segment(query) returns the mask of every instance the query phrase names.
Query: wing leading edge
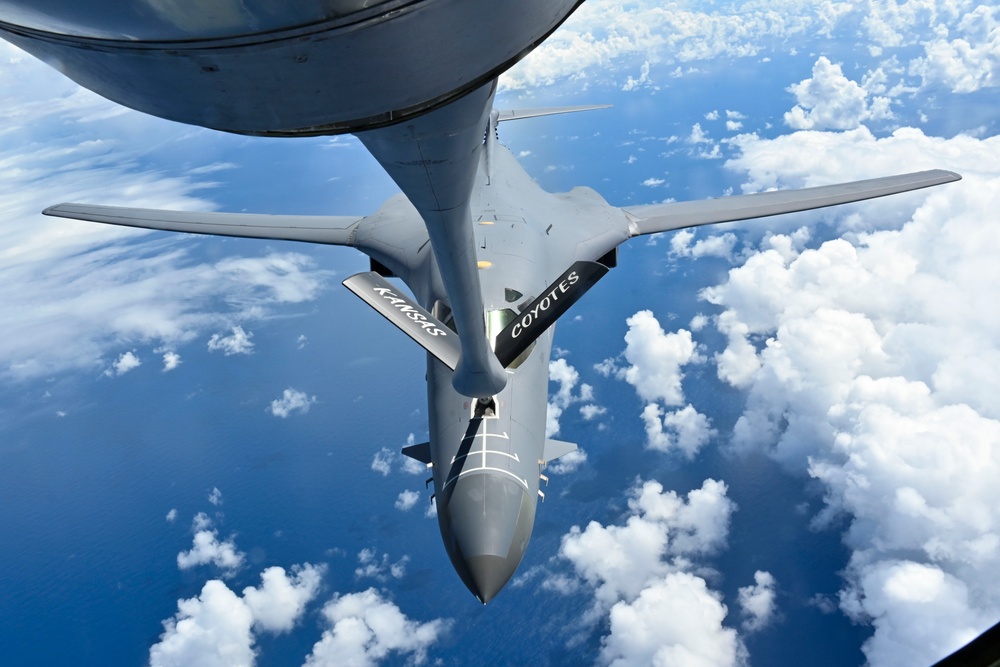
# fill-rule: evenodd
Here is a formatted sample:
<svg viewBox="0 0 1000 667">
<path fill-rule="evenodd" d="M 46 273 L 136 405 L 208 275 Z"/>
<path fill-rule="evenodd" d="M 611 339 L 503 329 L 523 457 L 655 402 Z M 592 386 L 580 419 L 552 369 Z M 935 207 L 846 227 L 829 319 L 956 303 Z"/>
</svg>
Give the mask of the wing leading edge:
<svg viewBox="0 0 1000 667">
<path fill-rule="evenodd" d="M 785 190 L 696 201 L 677 202 L 622 208 L 632 222 L 631 237 L 704 225 L 757 218 L 826 207 L 896 194 L 960 180 L 960 175 L 946 170 L 930 170 L 920 172 L 796 190 Z"/>
<path fill-rule="evenodd" d="M 362 217 L 342 216 L 302 216 L 226 213 L 187 212 L 66 203 L 47 208 L 42 213 L 46 215 L 139 228 L 199 234 L 308 242 L 333 245 L 353 245 L 354 233 Z"/>
</svg>

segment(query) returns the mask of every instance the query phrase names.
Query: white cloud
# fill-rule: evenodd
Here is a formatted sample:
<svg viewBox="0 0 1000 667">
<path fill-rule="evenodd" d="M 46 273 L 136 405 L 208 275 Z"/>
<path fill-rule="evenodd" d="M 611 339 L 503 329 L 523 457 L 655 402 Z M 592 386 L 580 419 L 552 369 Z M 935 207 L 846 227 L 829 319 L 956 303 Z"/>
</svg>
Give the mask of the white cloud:
<svg viewBox="0 0 1000 667">
<path fill-rule="evenodd" d="M 420 498 L 420 494 L 418 492 L 409 490 L 401 491 L 394 504 L 395 508 L 404 511 L 408 511 L 414 507 Z"/>
<path fill-rule="evenodd" d="M 702 447 L 718 432 L 711 427 L 709 418 L 688 405 L 681 409 L 666 413 L 655 403 L 650 403 L 643 409 L 642 416 L 646 428 L 648 448 L 666 452 L 676 449 L 680 450 L 690 461 Z"/>
<path fill-rule="evenodd" d="M 691 144 L 709 144 L 713 143 L 712 141 L 704 131 L 699 123 L 697 123 L 692 126 L 691 132 L 686 141 Z"/>
<path fill-rule="evenodd" d="M 680 368 L 689 363 L 700 363 L 705 360 L 700 355 L 689 331 L 683 329 L 667 334 L 650 311 L 641 311 L 626 320 L 630 330 L 625 334 L 626 348 L 623 355 L 630 366 L 620 368 L 616 359 L 608 359 L 594 367 L 605 376 L 612 375 L 633 385 L 639 397 L 648 402 L 641 413 L 647 435 L 646 447 L 666 452 L 677 448 L 690 460 L 716 433 L 707 417 L 685 402 L 682 386 L 683 374 Z M 685 406 L 678 410 L 666 411 L 659 402 L 669 407 Z"/>
<path fill-rule="evenodd" d="M 575 472 L 587 461 L 587 453 L 578 447 L 577 449 L 562 456 L 554 461 L 546 463 L 545 470 L 553 474 L 569 474 Z"/>
<path fill-rule="evenodd" d="M 165 517 L 166 521 L 171 522 L 171 523 L 175 521 L 178 513 L 176 508 L 171 508 L 173 509 L 169 510 Z"/>
<path fill-rule="evenodd" d="M 848 130 L 858 128 L 863 121 L 892 118 L 887 98 L 873 97 L 870 101 L 868 91 L 844 75 L 840 66 L 821 56 L 814 65 L 811 77 L 791 86 L 789 90 L 796 96 L 797 105 L 784 116 L 785 123 L 794 129 L 803 130 L 825 130 L 829 129 Z"/>
<path fill-rule="evenodd" d="M 245 331 L 241 326 L 237 326 L 232 327 L 230 335 L 224 337 L 221 333 L 216 333 L 212 335 L 208 342 L 208 351 L 222 351 L 225 356 L 229 356 L 239 354 L 250 354 L 255 344 L 250 340 L 253 336 L 252 332 Z"/>
<path fill-rule="evenodd" d="M 371 465 L 371 469 L 382 474 L 383 476 L 387 476 L 391 471 L 392 462 L 395 458 L 395 453 L 389 449 L 384 447 L 374 454 Z"/>
<path fill-rule="evenodd" d="M 194 535 L 192 548 L 188 551 L 180 552 L 177 557 L 177 564 L 180 569 L 188 569 L 200 565 L 212 564 L 225 571 L 223 576 L 231 576 L 242 567 L 245 561 L 245 554 L 239 552 L 231 538 L 220 542 L 218 538 L 218 531 L 212 527 L 212 520 L 203 513 L 198 513 L 193 522 Z"/>
<path fill-rule="evenodd" d="M 142 361 L 134 354 L 134 351 L 128 351 L 121 354 L 118 358 L 106 372 L 105 370 L 105 375 L 110 376 L 120 376 L 140 366 Z"/>
<path fill-rule="evenodd" d="M 641 185 L 648 187 L 657 187 L 665 184 L 666 183 L 665 179 L 653 177 L 650 177 L 643 181 Z"/>
<path fill-rule="evenodd" d="M 243 590 L 243 600 L 252 613 L 255 625 L 264 630 L 278 633 L 290 631 L 303 613 L 307 604 L 315 597 L 319 589 L 324 568 L 307 564 L 300 567 L 294 566 L 290 577 L 283 568 L 275 566 L 265 569 L 261 575 L 262 584 L 260 588 L 248 587 Z"/>
<path fill-rule="evenodd" d="M 552 437 L 559 434 L 560 428 L 559 420 L 566 408 L 576 403 L 593 401 L 593 388 L 588 384 L 579 382 L 580 378 L 578 371 L 562 358 L 549 362 L 549 376 L 550 382 L 556 382 L 559 386 L 557 392 L 550 397 L 547 408 L 546 437 Z M 601 407 L 591 403 L 585 406 L 592 417 L 600 413 Z M 579 383 L 579 392 L 573 393 Z"/>
<path fill-rule="evenodd" d="M 607 413 L 607 409 L 606 407 L 593 404 L 588 404 L 580 407 L 580 413 L 585 421 L 593 421 L 596 417 L 601 416 Z"/>
<path fill-rule="evenodd" d="M 695 332 L 701 331 L 709 322 L 709 318 L 703 314 L 699 313 L 693 317 L 689 325 L 689 329 Z"/>
<path fill-rule="evenodd" d="M 996 610 L 987 613 L 977 610 L 973 600 L 981 594 L 969 589 L 966 583 L 934 565 L 902 560 L 885 560 L 852 572 L 851 585 L 841 595 L 841 607 L 857 622 L 872 622 L 876 632 L 862 646 L 870 663 L 882 667 L 900 667 L 917 664 L 930 664 L 959 649 L 996 621 Z"/>
<path fill-rule="evenodd" d="M 700 239 L 691 246 L 691 242 L 697 233 L 691 230 L 681 230 L 671 235 L 671 256 L 678 257 L 693 257 L 714 256 L 733 261 L 734 257 L 734 250 L 737 240 L 736 235 L 730 232 L 712 235 L 707 238 Z"/>
<path fill-rule="evenodd" d="M 992 157 L 1000 150 L 1000 137 L 937 139 L 908 128 L 878 140 L 863 128 L 847 133 L 796 133 L 773 141 L 753 140 L 740 160 L 756 186 L 765 171 L 785 183 L 801 182 L 817 162 L 814 151 L 822 144 L 827 182 L 941 166 L 964 174 L 963 182 L 889 201 L 865 203 L 860 213 L 825 213 L 836 225 L 857 231 L 814 248 L 790 251 L 790 244 L 765 244 L 722 284 L 704 291 L 705 298 L 724 308 L 717 325 L 729 338 L 730 360 L 719 357 L 719 377 L 748 390 L 747 405 L 732 434 L 735 446 L 764 450 L 792 470 L 811 476 L 824 490 L 825 509 L 814 519 L 819 528 L 841 515 L 850 523 L 844 539 L 851 552 L 840 606 L 857 620 L 871 622 L 876 633 L 863 647 L 872 665 L 931 664 L 1000 617 L 1000 499 L 995 482 L 1000 473 L 995 444 L 1000 441 L 1000 411 L 994 398 L 1000 390 L 1000 346 L 995 333 L 1000 327 L 992 286 L 1000 284 L 1000 236 L 983 221 L 995 219 L 1000 206 L 1000 168 Z"/>
<path fill-rule="evenodd" d="M 773 621 L 776 610 L 776 580 L 769 572 L 761 571 L 756 571 L 754 575 L 755 584 L 738 589 L 738 601 L 743 617 L 742 627 L 748 632 L 756 632 L 768 626 Z"/>
<path fill-rule="evenodd" d="M 379 451 L 374 454 L 371 465 L 371 469 L 382 474 L 383 476 L 387 476 L 392 472 L 394 465 L 398 465 L 403 472 L 413 475 L 419 475 L 427 472 L 426 464 L 383 446 Z M 406 442 L 406 446 L 411 446 L 417 443 L 414 433 L 409 433 Z"/>
<path fill-rule="evenodd" d="M 173 351 L 167 351 L 163 353 L 163 372 L 168 372 L 176 369 L 181 362 L 181 358 L 180 355 Z"/>
<path fill-rule="evenodd" d="M 297 411 L 301 414 L 307 413 L 309 409 L 317 400 L 315 396 L 309 396 L 304 392 L 299 391 L 289 387 L 283 391 L 282 397 L 271 402 L 269 409 L 272 415 L 282 418 L 287 418 L 292 413 Z"/>
<path fill-rule="evenodd" d="M 221 505 L 223 501 L 222 497 L 222 493 L 217 487 L 213 487 L 213 488 L 209 495 L 208 499 L 211 504 L 215 506 Z"/>
<path fill-rule="evenodd" d="M 985 87 L 1000 86 L 1000 7 L 985 5 L 980 5 L 962 17 L 950 35 L 947 27 L 939 29 L 935 38 L 924 43 L 925 56 L 910 62 L 910 73 L 921 76 L 924 87 L 940 82 L 956 93 L 970 93 Z"/>
<path fill-rule="evenodd" d="M 684 376 L 680 369 L 685 364 L 701 361 L 690 333 L 684 329 L 667 334 L 662 328 L 651 311 L 645 310 L 636 313 L 626 321 L 629 329 L 625 336 L 626 346 L 624 356 L 630 365 L 621 369 L 611 360 L 606 360 L 601 367 L 634 386 L 640 397 L 647 401 L 660 400 L 671 406 L 683 405 L 684 400 L 681 382 Z"/>
<path fill-rule="evenodd" d="M 679 667 L 726 667 L 746 664 L 746 650 L 734 629 L 722 625 L 728 611 L 719 593 L 709 590 L 704 579 L 685 572 L 673 572 L 651 583 L 632 602 L 620 601 L 610 611 L 610 633 L 602 642 L 600 663 L 617 667 L 645 667 L 649 665 L 675 665 Z"/>
<path fill-rule="evenodd" d="M 583 530 L 575 527 L 563 537 L 559 555 L 572 564 L 577 578 L 594 590 L 594 604 L 587 616 L 592 621 L 608 615 L 611 631 L 604 639 L 601 660 L 604 664 L 627 665 L 652 664 L 741 665 L 746 652 L 735 631 L 721 625 L 728 612 L 719 593 L 709 590 L 704 579 L 695 574 L 694 559 L 719 552 L 726 542 L 730 517 L 736 506 L 726 496 L 726 484 L 707 479 L 701 488 L 690 491 L 686 500 L 654 481 L 636 484 L 628 504 L 630 513 L 624 524 L 605 526 L 593 521 Z M 566 592 L 578 590 L 579 585 L 563 575 L 555 575 L 547 589 Z"/>
<path fill-rule="evenodd" d="M 626 80 L 625 88 L 633 88 L 649 80 L 651 69 L 660 64 L 685 63 L 724 56 L 734 58 L 755 56 L 769 44 L 778 43 L 795 35 L 828 34 L 843 14 L 850 9 L 849 3 L 831 3 L 827 1 L 769 3 L 765 6 L 741 3 L 707 11 L 676 5 L 666 6 L 655 0 L 640 0 L 624 7 L 613 0 L 588 0 L 547 40 L 513 68 L 500 77 L 501 90 L 522 90 L 549 85 L 565 78 L 582 79 L 607 75 Z"/>
<path fill-rule="evenodd" d="M 660 483 L 653 481 L 638 484 L 632 490 L 629 505 L 631 513 L 624 526 L 604 526 L 593 520 L 582 532 L 577 526 L 563 537 L 559 555 L 572 563 L 577 574 L 593 587 L 598 602 L 608 607 L 616 600 L 635 597 L 651 578 L 659 577 L 685 564 L 690 557 L 715 553 L 725 546 L 730 516 L 737 506 L 726 497 L 727 488 L 724 483 L 706 479 L 701 488 L 692 490 L 685 501 L 673 491 L 665 491 Z M 682 557 L 680 561 L 670 563 L 668 557 Z"/>
<path fill-rule="evenodd" d="M 220 580 L 211 580 L 206 583 L 198 597 L 178 601 L 178 611 L 175 617 L 164 621 L 164 631 L 159 641 L 150 648 L 150 667 L 179 667 L 191 665 L 234 666 L 255 664 L 254 638 L 251 632 L 253 614 L 243 601 Z"/>
<path fill-rule="evenodd" d="M 359 565 L 355 570 L 355 576 L 359 578 L 366 577 L 374 578 L 384 582 L 390 579 L 401 579 L 406 574 L 406 565 L 409 560 L 409 556 L 404 556 L 395 563 L 391 562 L 389 555 L 384 553 L 380 560 L 373 549 L 366 548 L 360 551 L 357 557 Z"/>
<path fill-rule="evenodd" d="M 169 236 L 124 228 L 41 216 L 40 210 L 59 201 L 85 201 L 150 208 L 211 210 L 215 205 L 202 195 L 215 184 L 193 172 L 204 165 L 186 164 L 184 172 L 164 168 L 152 147 L 170 144 L 179 147 L 199 145 L 190 155 L 211 158 L 216 148 L 203 138 L 209 132 L 162 121 L 127 110 L 80 88 L 56 71 L 0 41 L 0 84 L 5 94 L 0 116 L 0 164 L 14 167 L 0 170 L 4 206 L 0 212 L 0 302 L 18 317 L 0 319 L 0 377 L 24 381 L 65 371 L 104 370 L 109 352 L 141 343 L 174 348 L 234 318 L 246 319 L 251 311 L 263 316 L 265 306 L 317 294 L 328 272 L 313 269 L 310 258 L 292 252 L 247 259 L 249 264 L 229 260 L 207 261 L 193 258 L 197 242 L 182 236 Z"/>
<path fill-rule="evenodd" d="M 649 61 L 644 61 L 640 69 L 640 75 L 637 79 L 629 75 L 627 78 L 626 83 L 622 85 L 622 90 L 627 92 L 632 91 L 650 84 L 650 65 Z"/>
<path fill-rule="evenodd" d="M 318 591 L 323 569 L 306 563 L 292 568 L 291 577 L 280 567 L 267 568 L 261 575 L 262 587 L 245 587 L 242 599 L 219 580 L 207 581 L 198 597 L 179 600 L 177 615 L 163 622 L 164 630 L 159 642 L 150 647 L 150 667 L 187 667 L 191 665 L 249 667 L 255 664 L 256 656 L 254 630 L 277 633 L 290 631 Z"/>
<path fill-rule="evenodd" d="M 336 596 L 325 605 L 322 612 L 328 627 L 305 661 L 306 667 L 341 666 L 366 667 L 376 665 L 392 653 L 408 655 L 413 664 L 423 664 L 427 658 L 427 652 L 447 630 L 450 623 L 440 619 L 422 623 L 408 619 L 397 606 L 373 589 L 369 589 L 363 592 Z"/>
</svg>

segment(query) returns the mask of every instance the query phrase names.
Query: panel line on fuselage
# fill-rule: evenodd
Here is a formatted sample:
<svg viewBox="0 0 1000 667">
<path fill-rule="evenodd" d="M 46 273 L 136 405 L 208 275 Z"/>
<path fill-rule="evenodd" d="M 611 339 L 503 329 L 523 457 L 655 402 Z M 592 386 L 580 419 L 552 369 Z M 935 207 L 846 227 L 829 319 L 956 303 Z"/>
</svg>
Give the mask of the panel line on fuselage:
<svg viewBox="0 0 1000 667">
<path fill-rule="evenodd" d="M 463 471 L 457 475 L 450 478 L 445 484 L 445 489 L 460 478 L 470 473 L 487 471 L 492 472 L 498 472 L 514 478 L 523 486 L 526 491 L 530 491 L 527 481 L 506 469 L 485 466 L 473 468 Z"/>
<path fill-rule="evenodd" d="M 447 480 L 443 488 L 446 488 L 461 477 L 474 472 L 497 472 L 505 474 L 514 478 L 528 491 L 530 490 L 526 480 L 506 469 L 487 465 L 487 455 L 498 455 L 506 457 L 520 463 L 520 459 L 517 453 L 513 453 L 496 450 L 487 449 L 487 438 L 498 438 L 510 441 L 510 437 L 506 432 L 498 433 L 489 433 L 487 429 L 489 422 L 481 419 L 480 424 L 483 432 L 468 435 L 461 440 L 463 444 L 481 437 L 481 446 L 476 449 L 470 448 L 466 453 L 452 456 L 451 465 L 462 459 L 469 461 L 469 457 L 475 455 L 482 457 L 481 466 L 467 468 Z"/>
</svg>

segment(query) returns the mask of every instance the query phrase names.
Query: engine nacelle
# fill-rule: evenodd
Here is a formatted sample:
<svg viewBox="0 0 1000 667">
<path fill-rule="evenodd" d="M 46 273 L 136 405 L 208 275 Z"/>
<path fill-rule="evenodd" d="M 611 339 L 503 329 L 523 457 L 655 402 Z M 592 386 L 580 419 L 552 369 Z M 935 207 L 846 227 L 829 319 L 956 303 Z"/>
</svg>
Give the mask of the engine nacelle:
<svg viewBox="0 0 1000 667">
<path fill-rule="evenodd" d="M 549 35 L 583 0 L 211 0 L 0 0 L 0 36 L 55 67 L 78 83 L 120 104 L 163 118 L 236 133 L 275 136 L 303 136 L 363 131 L 395 123 L 448 103 L 499 75 Z"/>
</svg>

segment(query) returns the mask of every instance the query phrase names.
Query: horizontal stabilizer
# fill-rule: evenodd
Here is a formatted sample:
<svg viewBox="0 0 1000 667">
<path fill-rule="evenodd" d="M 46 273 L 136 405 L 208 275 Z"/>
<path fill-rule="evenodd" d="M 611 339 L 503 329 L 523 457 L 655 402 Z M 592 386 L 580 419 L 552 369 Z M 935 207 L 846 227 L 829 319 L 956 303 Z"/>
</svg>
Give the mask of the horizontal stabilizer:
<svg viewBox="0 0 1000 667">
<path fill-rule="evenodd" d="M 784 190 L 698 201 L 676 202 L 627 208 L 623 209 L 635 221 L 632 236 L 662 232 L 703 225 L 764 217 L 838 205 L 910 191 L 960 180 L 960 175 L 940 169 L 907 174 L 796 190 Z"/>
<path fill-rule="evenodd" d="M 428 442 L 412 445 L 405 447 L 401 450 L 401 453 L 411 458 L 427 465 L 431 464 L 430 443 Z"/>
<path fill-rule="evenodd" d="M 546 439 L 544 446 L 543 457 L 543 462 L 547 463 L 575 451 L 579 448 L 576 444 L 552 439 Z"/>
<path fill-rule="evenodd" d="M 576 262 L 528 306 L 521 310 L 516 319 L 497 335 L 495 349 L 496 356 L 505 369 L 599 280 L 610 270 L 600 263 L 580 260 Z"/>
<path fill-rule="evenodd" d="M 613 105 L 604 104 L 606 105 L 595 105 L 573 106 L 539 108 L 515 110 L 498 110 L 498 114 L 497 121 L 500 122 L 552 115 L 609 108 Z"/>
<path fill-rule="evenodd" d="M 42 213 L 46 215 L 146 229 L 225 236 L 297 241 L 335 245 L 351 245 L 352 233 L 356 225 L 362 218 L 355 216 L 303 216 L 175 211 L 66 203 L 47 208 Z"/>
<path fill-rule="evenodd" d="M 461 348 L 457 334 L 442 323 L 375 272 L 364 272 L 349 277 L 343 284 L 449 368 L 454 370 L 460 358 Z"/>
</svg>

